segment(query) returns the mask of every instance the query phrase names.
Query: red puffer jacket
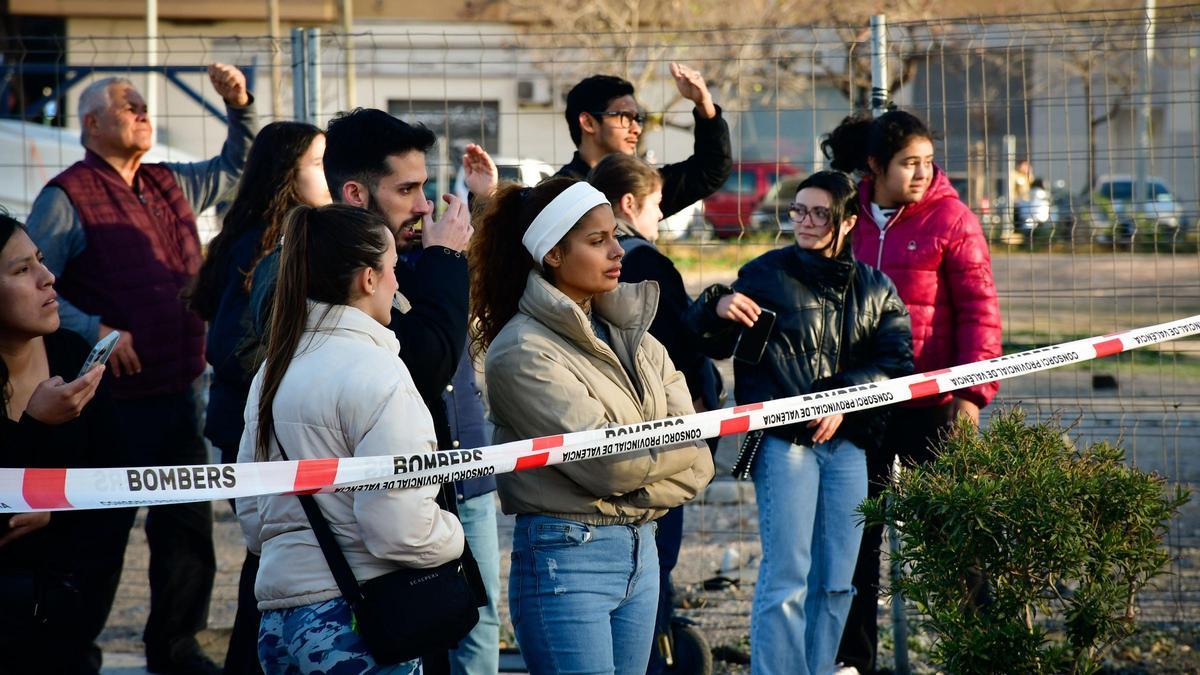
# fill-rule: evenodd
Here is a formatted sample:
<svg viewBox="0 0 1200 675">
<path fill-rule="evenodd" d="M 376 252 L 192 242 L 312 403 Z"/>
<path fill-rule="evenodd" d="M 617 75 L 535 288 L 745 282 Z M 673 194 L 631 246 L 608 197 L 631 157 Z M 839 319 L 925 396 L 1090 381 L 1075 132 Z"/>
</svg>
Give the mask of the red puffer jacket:
<svg viewBox="0 0 1200 675">
<path fill-rule="evenodd" d="M 931 186 L 919 202 L 902 206 L 882 229 L 872 218 L 871 199 L 873 187 L 870 177 L 859 184 L 859 217 L 853 233 L 853 253 L 858 260 L 882 269 L 894 282 L 911 315 L 914 360 L 917 372 L 925 372 L 1001 356 L 1001 318 L 988 247 L 977 217 L 963 204 L 943 171 L 937 167 Z M 1000 389 L 998 381 L 914 401 L 913 408 L 948 403 L 955 394 L 984 408 Z"/>
</svg>

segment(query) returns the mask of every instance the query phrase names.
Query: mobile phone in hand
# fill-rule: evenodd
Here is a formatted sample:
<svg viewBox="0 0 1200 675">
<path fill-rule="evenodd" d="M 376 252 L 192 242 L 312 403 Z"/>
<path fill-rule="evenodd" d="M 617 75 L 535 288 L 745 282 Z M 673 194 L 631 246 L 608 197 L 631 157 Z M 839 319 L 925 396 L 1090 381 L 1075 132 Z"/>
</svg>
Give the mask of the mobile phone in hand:
<svg viewBox="0 0 1200 675">
<path fill-rule="evenodd" d="M 95 367 L 105 363 L 115 348 L 119 340 L 121 335 L 119 331 L 114 330 L 107 335 L 99 340 L 93 348 L 86 359 L 77 377 L 81 377 Z"/>
<path fill-rule="evenodd" d="M 747 363 L 755 364 L 760 361 L 764 352 L 776 319 L 776 313 L 770 309 L 761 308 L 759 317 L 752 327 L 743 327 L 734 349 L 733 359 Z"/>
</svg>

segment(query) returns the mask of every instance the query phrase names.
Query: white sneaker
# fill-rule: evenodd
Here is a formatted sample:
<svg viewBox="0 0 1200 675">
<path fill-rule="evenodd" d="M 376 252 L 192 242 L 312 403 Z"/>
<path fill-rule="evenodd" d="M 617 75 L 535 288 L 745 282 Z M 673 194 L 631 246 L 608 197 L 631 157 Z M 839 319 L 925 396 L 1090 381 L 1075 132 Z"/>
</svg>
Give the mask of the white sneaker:
<svg viewBox="0 0 1200 675">
<path fill-rule="evenodd" d="M 844 666 L 839 664 L 836 670 L 832 671 L 832 675 L 860 675 L 859 671 L 855 667 L 849 666 Z"/>
</svg>

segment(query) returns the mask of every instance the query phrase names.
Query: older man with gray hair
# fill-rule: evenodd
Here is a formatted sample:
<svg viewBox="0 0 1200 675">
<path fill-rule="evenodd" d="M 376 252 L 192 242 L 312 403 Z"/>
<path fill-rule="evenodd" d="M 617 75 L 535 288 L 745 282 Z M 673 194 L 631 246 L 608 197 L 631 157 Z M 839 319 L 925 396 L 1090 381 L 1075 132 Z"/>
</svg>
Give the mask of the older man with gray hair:
<svg viewBox="0 0 1200 675">
<path fill-rule="evenodd" d="M 229 129 L 220 155 L 203 162 L 146 164 L 141 161 L 153 142 L 153 129 L 145 101 L 129 79 L 108 77 L 90 84 L 79 97 L 79 112 L 85 157 L 50 181 L 35 200 L 28 222 L 29 233 L 45 255 L 45 263 L 56 276 L 62 325 L 93 342 L 118 329 L 121 337 L 108 363 L 112 390 L 125 440 L 123 464 L 137 466 L 204 464 L 208 459 L 198 424 L 192 384 L 204 369 L 204 324 L 179 298 L 198 271 L 201 255 L 195 217 L 236 187 L 255 129 L 252 100 L 243 73 L 233 66 L 213 63 L 207 71 L 213 87 L 226 104 Z M 143 637 L 149 671 L 157 673 L 218 673 L 220 669 L 201 652 L 195 635 L 205 627 L 215 571 L 211 504 L 204 503 L 151 507 L 145 526 L 150 552 L 150 613 Z M 88 554 L 124 556 L 124 538 L 107 550 Z"/>
</svg>

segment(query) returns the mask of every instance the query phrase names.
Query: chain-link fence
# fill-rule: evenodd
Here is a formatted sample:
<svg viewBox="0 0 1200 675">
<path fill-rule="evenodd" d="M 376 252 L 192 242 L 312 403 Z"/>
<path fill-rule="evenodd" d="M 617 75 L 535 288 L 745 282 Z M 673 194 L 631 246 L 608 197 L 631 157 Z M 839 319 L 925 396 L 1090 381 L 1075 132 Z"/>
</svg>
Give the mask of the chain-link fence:
<svg viewBox="0 0 1200 675">
<path fill-rule="evenodd" d="M 567 162 L 574 151 L 563 116 L 565 92 L 593 72 L 622 75 L 633 82 L 649 118 L 640 142 L 641 153 L 658 164 L 681 160 L 692 152 L 691 104 L 681 97 L 667 71 L 674 60 L 701 70 L 732 129 L 735 171 L 719 193 L 663 224 L 661 246 L 672 256 L 692 291 L 734 278 L 739 264 L 788 239 L 779 229 L 781 200 L 790 199 L 788 178 L 825 166 L 819 140 L 852 110 L 870 107 L 873 86 L 886 86 L 895 104 L 920 115 L 940 132 L 936 160 L 985 226 L 1002 307 L 1006 353 L 1200 313 L 1200 10 L 1195 5 L 1144 10 L 1119 10 L 897 22 L 886 25 L 888 80 L 873 83 L 871 33 L 867 24 L 626 31 L 562 20 L 563 29 L 518 30 L 504 23 L 403 28 L 383 23 L 356 26 L 354 32 L 304 31 L 277 38 L 231 36 L 217 25 L 203 34 L 167 35 L 156 42 L 157 67 L 146 69 L 147 46 L 143 38 L 81 37 L 12 39 L 5 48 L 2 101 L 13 120 L 0 120 L 0 199 L 19 215 L 48 178 L 80 156 L 74 98 L 92 76 L 124 73 L 154 95 L 160 157 L 211 157 L 224 139 L 219 103 L 198 66 L 215 60 L 242 65 L 251 77 L 260 112 L 266 120 L 304 116 L 322 125 L 334 112 L 354 105 L 376 107 L 435 129 L 440 139 L 428 158 L 430 195 L 462 189 L 455 161 L 467 143 L 480 143 L 499 159 L 503 177 L 533 182 Z M 1200 349 L 1190 339 L 1007 381 L 992 408 L 1020 404 L 1035 419 L 1059 413 L 1084 440 L 1121 440 L 1133 462 L 1194 489 L 1200 482 Z M 752 489 L 722 479 L 703 500 L 689 508 L 684 554 L 677 576 L 686 610 L 732 661 L 745 646 L 758 547 Z M 1171 572 L 1141 597 L 1142 619 L 1194 627 L 1200 608 L 1200 509 L 1193 501 L 1170 528 Z M 704 590 L 703 583 L 719 571 L 742 581 L 732 588 Z M 731 463 L 735 441 L 726 439 L 717 462 Z M 223 579 L 226 601 L 236 588 L 236 569 Z M 128 585 L 121 593 L 144 594 L 144 588 Z M 227 614 L 214 607 L 217 625 Z"/>
</svg>

